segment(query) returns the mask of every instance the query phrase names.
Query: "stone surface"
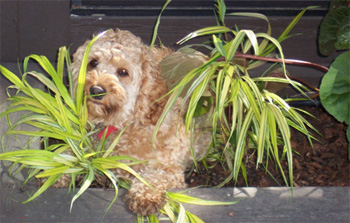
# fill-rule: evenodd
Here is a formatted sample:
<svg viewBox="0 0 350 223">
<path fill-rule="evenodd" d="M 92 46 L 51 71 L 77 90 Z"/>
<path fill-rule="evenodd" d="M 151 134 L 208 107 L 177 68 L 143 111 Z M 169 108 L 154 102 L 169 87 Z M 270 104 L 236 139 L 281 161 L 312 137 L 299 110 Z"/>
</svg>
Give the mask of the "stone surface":
<svg viewBox="0 0 350 223">
<path fill-rule="evenodd" d="M 275 188 L 231 188 L 211 189 L 207 188 L 193 189 L 187 192 L 189 195 L 200 198 L 221 201 L 227 201 L 240 200 L 236 204 L 228 206 L 210 206 L 184 205 L 187 210 L 201 218 L 205 222 L 256 222 L 325 223 L 347 223 L 350 219 L 350 208 L 349 203 L 350 187 L 309 187 L 295 188 L 294 196 L 291 200 L 289 189 L 284 187 L 277 187 Z M 0 216 L 0 222 L 120 222 L 135 222 L 136 216 L 131 213 L 127 210 L 123 200 L 126 191 L 121 189 L 116 202 L 108 212 L 103 220 L 101 219 L 104 213 L 114 196 L 114 190 L 90 189 L 77 199 L 73 206 L 71 213 L 69 213 L 70 203 L 73 195 L 68 193 L 67 189 L 50 189 L 37 199 L 31 202 L 24 204 L 20 203 L 28 198 L 28 192 L 33 192 L 33 189 L 13 188 L 9 185 L 2 185 L 0 195 L 1 199 Z"/>
</svg>

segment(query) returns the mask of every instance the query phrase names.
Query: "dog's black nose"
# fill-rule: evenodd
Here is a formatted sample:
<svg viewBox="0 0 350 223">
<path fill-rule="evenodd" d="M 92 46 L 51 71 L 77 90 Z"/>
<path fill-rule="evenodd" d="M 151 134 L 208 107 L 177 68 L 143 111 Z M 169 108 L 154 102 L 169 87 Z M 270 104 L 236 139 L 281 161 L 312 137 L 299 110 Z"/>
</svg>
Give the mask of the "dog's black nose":
<svg viewBox="0 0 350 223">
<path fill-rule="evenodd" d="M 102 87 L 97 85 L 95 86 L 91 86 L 89 90 L 90 94 L 94 99 L 100 100 L 105 96 L 106 90 Z"/>
</svg>

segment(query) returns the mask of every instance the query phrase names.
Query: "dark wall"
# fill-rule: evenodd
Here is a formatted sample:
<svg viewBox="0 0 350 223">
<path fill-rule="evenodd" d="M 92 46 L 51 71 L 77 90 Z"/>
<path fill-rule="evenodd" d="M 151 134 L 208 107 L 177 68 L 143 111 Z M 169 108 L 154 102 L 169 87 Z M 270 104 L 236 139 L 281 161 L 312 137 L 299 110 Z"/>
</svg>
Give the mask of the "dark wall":
<svg viewBox="0 0 350 223">
<path fill-rule="evenodd" d="M 30 54 L 44 54 L 50 58 L 54 58 L 58 48 L 63 44 L 64 45 L 69 44 L 69 21 L 70 5 L 69 0 L 44 0 L 34 1 L 12 0 L 1 0 L 1 52 L 0 57 L 1 61 L 14 62 L 18 59 L 22 60 L 26 56 Z"/>
<path fill-rule="evenodd" d="M 34 1 L 14 0 L 0 0 L 1 19 L 0 58 L 0 62 L 13 62 L 22 61 L 25 56 L 32 54 L 41 54 L 46 56 L 53 62 L 56 57 L 57 49 L 61 46 L 71 46 L 72 53 L 94 33 L 111 28 L 127 29 L 140 36 L 146 44 L 150 42 L 156 20 L 158 15 L 157 8 L 153 8 L 153 15 L 141 16 L 126 13 L 122 15 L 114 14 L 105 16 L 116 8 L 109 8 L 110 12 L 103 13 L 91 10 L 91 6 L 78 5 L 85 1 L 79 0 L 73 0 L 74 5 L 72 9 L 70 0 L 38 0 Z M 323 1 L 307 1 L 311 3 L 322 3 L 323 7 L 316 10 L 310 10 L 307 15 L 303 17 L 291 33 L 299 34 L 285 41 L 282 45 L 286 58 L 301 59 L 323 64 L 328 66 L 334 57 L 322 57 L 318 55 L 317 42 L 318 28 L 324 13 L 328 10 L 324 7 L 329 0 Z M 190 32 L 203 27 L 216 24 L 214 17 L 210 16 L 188 15 L 180 15 L 189 11 L 182 11 L 177 14 L 169 15 L 165 13 L 161 20 L 159 31 L 159 37 L 166 46 L 177 48 L 176 42 Z M 293 7 L 286 7 L 280 12 L 268 11 L 272 29 L 272 36 L 278 37 L 301 8 L 297 10 Z M 227 17 L 226 24 L 233 27 L 236 23 L 240 29 L 251 29 L 257 32 L 261 31 L 265 32 L 267 28 L 267 22 L 257 19 L 238 17 Z M 321 77 L 323 73 L 312 73 L 301 74 L 305 76 Z M 261 10 L 261 8 L 240 8 L 236 9 L 250 11 Z M 85 9 L 89 9 L 89 15 L 80 14 Z M 202 38 L 192 42 L 201 42 L 206 40 Z M 169 11 L 179 10 L 176 6 Z M 293 16 L 287 16 L 282 13 L 288 14 L 292 12 Z M 235 7 L 228 7 L 231 13 Z M 124 8 L 117 8 L 116 13 Z M 271 5 L 274 1 L 266 1 Z M 287 0 L 283 0 L 287 2 L 294 2 Z M 295 0 L 295 2 L 306 2 Z M 129 12 L 133 10 L 128 8 Z M 260 3 L 265 1 L 259 0 Z"/>
</svg>

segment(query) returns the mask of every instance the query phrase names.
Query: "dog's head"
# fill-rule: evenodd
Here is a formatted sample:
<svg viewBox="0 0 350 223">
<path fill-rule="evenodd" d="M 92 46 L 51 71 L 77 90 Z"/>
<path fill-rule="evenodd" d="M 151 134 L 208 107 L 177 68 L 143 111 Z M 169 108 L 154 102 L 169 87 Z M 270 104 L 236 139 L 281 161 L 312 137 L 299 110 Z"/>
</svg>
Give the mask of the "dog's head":
<svg viewBox="0 0 350 223">
<path fill-rule="evenodd" d="M 151 52 L 148 46 L 144 45 L 140 39 L 127 31 L 122 31 L 117 29 L 116 31 L 109 31 L 95 42 L 92 47 L 89 56 L 85 84 L 84 93 L 87 97 L 87 104 L 90 121 L 95 124 L 100 123 L 120 127 L 130 121 L 137 121 L 143 124 L 155 124 L 164 106 L 165 100 L 156 101 L 166 93 L 167 89 L 166 85 L 161 76 L 160 72 L 159 61 L 167 54 L 162 49 L 154 48 Z M 86 47 L 89 42 L 88 40 L 83 46 L 79 47 L 73 57 L 72 71 L 76 81 L 78 76 L 80 67 Z"/>
</svg>

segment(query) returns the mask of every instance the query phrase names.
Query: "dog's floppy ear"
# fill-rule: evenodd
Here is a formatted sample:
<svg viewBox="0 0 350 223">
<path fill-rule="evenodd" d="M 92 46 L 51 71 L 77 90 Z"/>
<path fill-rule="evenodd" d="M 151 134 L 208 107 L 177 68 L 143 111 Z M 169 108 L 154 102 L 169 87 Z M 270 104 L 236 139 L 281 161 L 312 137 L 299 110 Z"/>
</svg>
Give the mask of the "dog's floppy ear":
<svg viewBox="0 0 350 223">
<path fill-rule="evenodd" d="M 141 85 L 140 90 L 136 104 L 135 111 L 135 118 L 143 124 L 151 124 L 155 125 L 163 111 L 167 98 L 159 99 L 167 93 L 168 89 L 166 83 L 163 79 L 161 75 L 161 69 L 158 64 L 162 58 L 163 58 L 167 53 L 157 48 L 150 51 L 148 46 L 143 46 L 142 63 Z M 161 53 L 162 55 L 157 54 Z"/>
</svg>

